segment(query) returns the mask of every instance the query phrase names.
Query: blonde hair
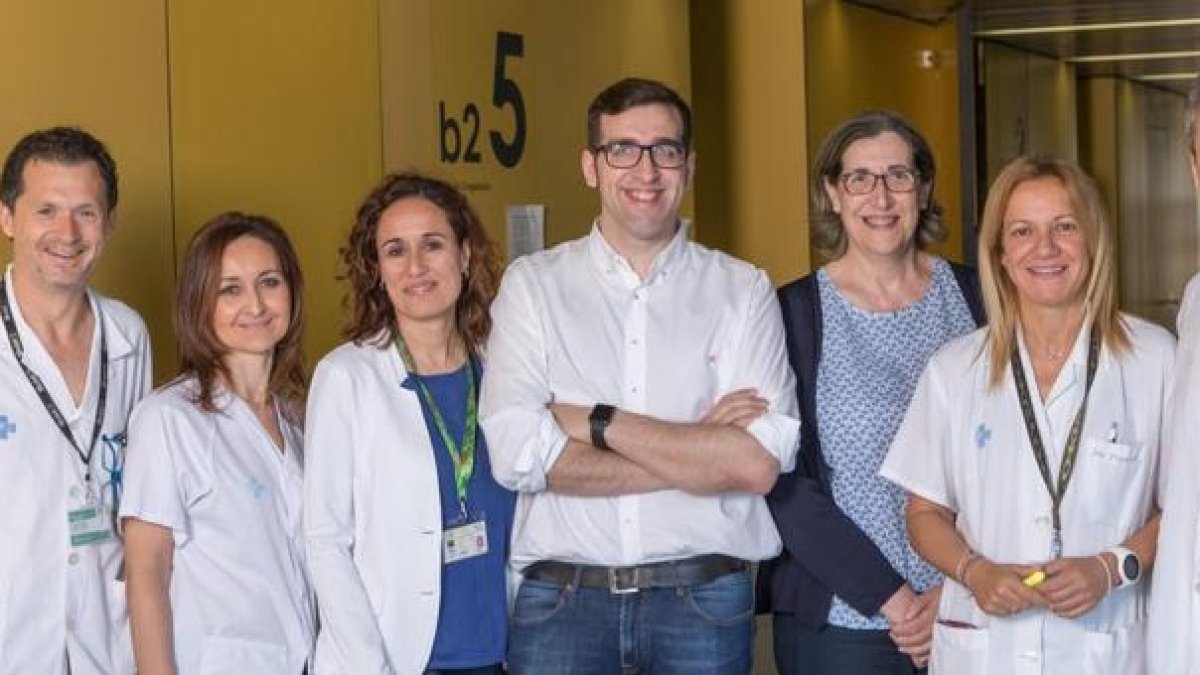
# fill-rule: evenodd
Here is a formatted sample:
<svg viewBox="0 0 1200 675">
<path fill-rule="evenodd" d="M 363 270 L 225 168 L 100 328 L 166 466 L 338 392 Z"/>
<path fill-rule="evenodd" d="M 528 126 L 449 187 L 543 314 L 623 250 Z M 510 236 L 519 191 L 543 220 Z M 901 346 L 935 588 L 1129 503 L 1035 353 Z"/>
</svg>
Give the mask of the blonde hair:
<svg viewBox="0 0 1200 675">
<path fill-rule="evenodd" d="M 1016 338 L 1019 302 L 1016 289 L 1001 264 L 1004 218 L 1012 194 L 1019 185 L 1032 180 L 1051 179 L 1058 181 L 1067 193 L 1071 206 L 1085 239 L 1085 249 L 1090 268 L 1085 290 L 1084 303 L 1103 344 L 1118 352 L 1130 348 L 1129 336 L 1118 310 L 1115 284 L 1113 236 L 1108 216 L 1094 181 L 1073 163 L 1054 157 L 1022 156 L 1009 163 L 993 182 L 985 204 L 978 243 L 978 257 L 981 288 L 988 321 L 986 343 L 990 351 L 990 386 L 997 387 L 1004 376 Z"/>
</svg>

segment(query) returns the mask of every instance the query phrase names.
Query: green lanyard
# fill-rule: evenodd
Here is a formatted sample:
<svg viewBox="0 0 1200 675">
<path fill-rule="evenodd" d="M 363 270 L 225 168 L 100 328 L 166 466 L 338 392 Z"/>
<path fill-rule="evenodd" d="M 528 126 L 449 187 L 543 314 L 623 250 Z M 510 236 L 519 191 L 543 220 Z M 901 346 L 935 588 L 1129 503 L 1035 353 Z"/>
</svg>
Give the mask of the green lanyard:
<svg viewBox="0 0 1200 675">
<path fill-rule="evenodd" d="M 436 400 L 417 372 L 413 359 L 402 337 L 398 333 L 395 342 L 396 348 L 406 368 L 412 376 L 433 418 L 434 422 L 451 458 L 454 471 L 455 487 L 461 510 L 465 516 L 468 485 L 474 471 L 477 428 L 477 413 L 476 386 L 473 367 L 469 358 L 466 366 L 467 387 L 467 399 L 463 438 L 460 448 L 451 435 Z"/>
</svg>

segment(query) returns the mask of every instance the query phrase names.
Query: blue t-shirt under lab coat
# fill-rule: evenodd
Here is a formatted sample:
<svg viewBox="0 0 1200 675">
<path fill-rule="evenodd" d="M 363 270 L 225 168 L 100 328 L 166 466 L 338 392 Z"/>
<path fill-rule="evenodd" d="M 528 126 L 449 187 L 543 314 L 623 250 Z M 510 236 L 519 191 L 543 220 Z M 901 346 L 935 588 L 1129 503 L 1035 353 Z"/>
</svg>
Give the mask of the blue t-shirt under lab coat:
<svg viewBox="0 0 1200 675">
<path fill-rule="evenodd" d="M 467 668 L 500 663 L 505 657 L 507 633 L 507 604 L 505 572 L 516 495 L 498 485 L 493 478 L 483 432 L 477 429 L 475 463 L 467 489 L 466 508 L 470 521 L 485 518 L 489 553 L 442 566 L 441 601 L 437 628 L 428 669 Z M 467 364 L 452 373 L 418 376 L 433 395 L 452 439 L 461 446 L 466 415 L 467 389 Z M 422 409 L 435 454 L 444 530 L 462 523 L 451 458 L 424 397 L 420 394 Z M 477 392 L 480 371 L 473 362 Z M 411 378 L 404 386 L 417 388 Z"/>
</svg>

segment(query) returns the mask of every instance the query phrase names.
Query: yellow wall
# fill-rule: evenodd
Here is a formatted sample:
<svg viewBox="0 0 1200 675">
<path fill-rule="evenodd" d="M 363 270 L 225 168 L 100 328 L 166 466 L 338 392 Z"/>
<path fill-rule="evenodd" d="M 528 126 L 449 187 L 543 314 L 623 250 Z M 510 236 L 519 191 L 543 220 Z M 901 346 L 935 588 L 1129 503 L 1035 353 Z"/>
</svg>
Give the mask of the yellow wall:
<svg viewBox="0 0 1200 675">
<path fill-rule="evenodd" d="M 312 362 L 340 340 L 342 284 L 336 281 L 339 270 L 337 250 L 346 238 L 358 202 L 382 173 L 377 16 L 377 0 L 343 0 L 333 3 L 312 0 L 264 3 L 235 0 L 209 0 L 169 2 L 172 139 L 178 250 L 181 255 L 197 226 L 221 211 L 233 209 L 270 215 L 288 228 L 306 273 L 309 320 L 306 349 Z"/>
<path fill-rule="evenodd" d="M 956 28 L 951 19 L 933 27 L 834 0 L 806 0 L 806 51 L 809 56 L 806 85 L 808 106 L 808 145 L 810 154 L 815 154 L 826 135 L 847 117 L 865 109 L 882 108 L 901 112 L 926 138 L 933 149 L 938 170 L 934 193 L 944 209 L 950 237 L 933 251 L 960 260 L 962 244 L 960 179 L 958 166 L 960 150 L 956 64 Z M 932 49 L 939 65 L 933 68 L 921 68 L 920 52 Z"/>
<path fill-rule="evenodd" d="M 696 122 L 697 175 L 695 185 L 698 238 L 705 243 L 751 261 L 767 270 L 778 285 L 809 269 L 807 162 L 805 139 L 805 53 L 803 0 L 692 0 L 691 5 L 693 35 L 691 48 Z"/>
<path fill-rule="evenodd" d="M 0 156 L 5 155 L 16 141 L 31 130 L 62 124 L 83 126 L 105 142 L 118 164 L 121 194 L 117 214 L 117 227 L 93 281 L 99 291 L 122 299 L 140 311 L 150 327 L 155 351 L 156 372 L 161 376 L 169 372 L 175 361 L 170 322 L 171 293 L 173 274 L 170 169 L 164 4 L 134 0 L 117 0 L 101 3 L 52 0 L 25 2 L 6 1 L 0 11 L 6 65 L 0 71 Z M 7 240 L 1 257 L 8 259 Z"/>
<path fill-rule="evenodd" d="M 687 4 L 678 0 L 608 0 L 604 2 L 561 2 L 554 0 L 508 0 L 483 3 L 473 0 L 380 0 L 380 18 L 385 164 L 389 170 L 417 169 L 445 177 L 466 189 L 490 233 L 505 251 L 505 205 L 533 203 L 546 205 L 546 245 L 585 235 L 599 209 L 597 197 L 582 182 L 578 157 L 586 142 L 586 108 L 596 93 L 621 77 L 636 75 L 664 80 L 686 97 L 690 96 Z M 505 74 L 519 86 L 525 107 L 528 136 L 519 164 L 509 169 L 499 164 L 491 148 L 488 131 L 497 130 L 507 142 L 514 136 L 512 107 L 495 108 L 492 101 L 496 40 L 499 31 L 522 35 L 523 56 L 506 59 Z M 464 145 L 472 127 L 463 121 L 464 106 L 474 102 L 479 112 L 478 163 L 441 161 L 438 102 L 445 101 L 446 115 L 458 121 Z"/>
</svg>

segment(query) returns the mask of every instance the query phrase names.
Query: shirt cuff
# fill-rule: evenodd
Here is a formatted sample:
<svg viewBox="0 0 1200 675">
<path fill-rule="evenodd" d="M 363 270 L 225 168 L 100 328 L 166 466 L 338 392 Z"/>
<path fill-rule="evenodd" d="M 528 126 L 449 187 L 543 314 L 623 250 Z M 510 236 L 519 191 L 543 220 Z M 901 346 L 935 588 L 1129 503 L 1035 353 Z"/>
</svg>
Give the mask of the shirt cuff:
<svg viewBox="0 0 1200 675">
<path fill-rule="evenodd" d="M 781 473 L 789 473 L 794 469 L 798 448 L 800 422 L 794 418 L 775 412 L 767 412 L 751 423 L 747 430 L 762 446 L 770 454 L 778 460 Z"/>
</svg>

